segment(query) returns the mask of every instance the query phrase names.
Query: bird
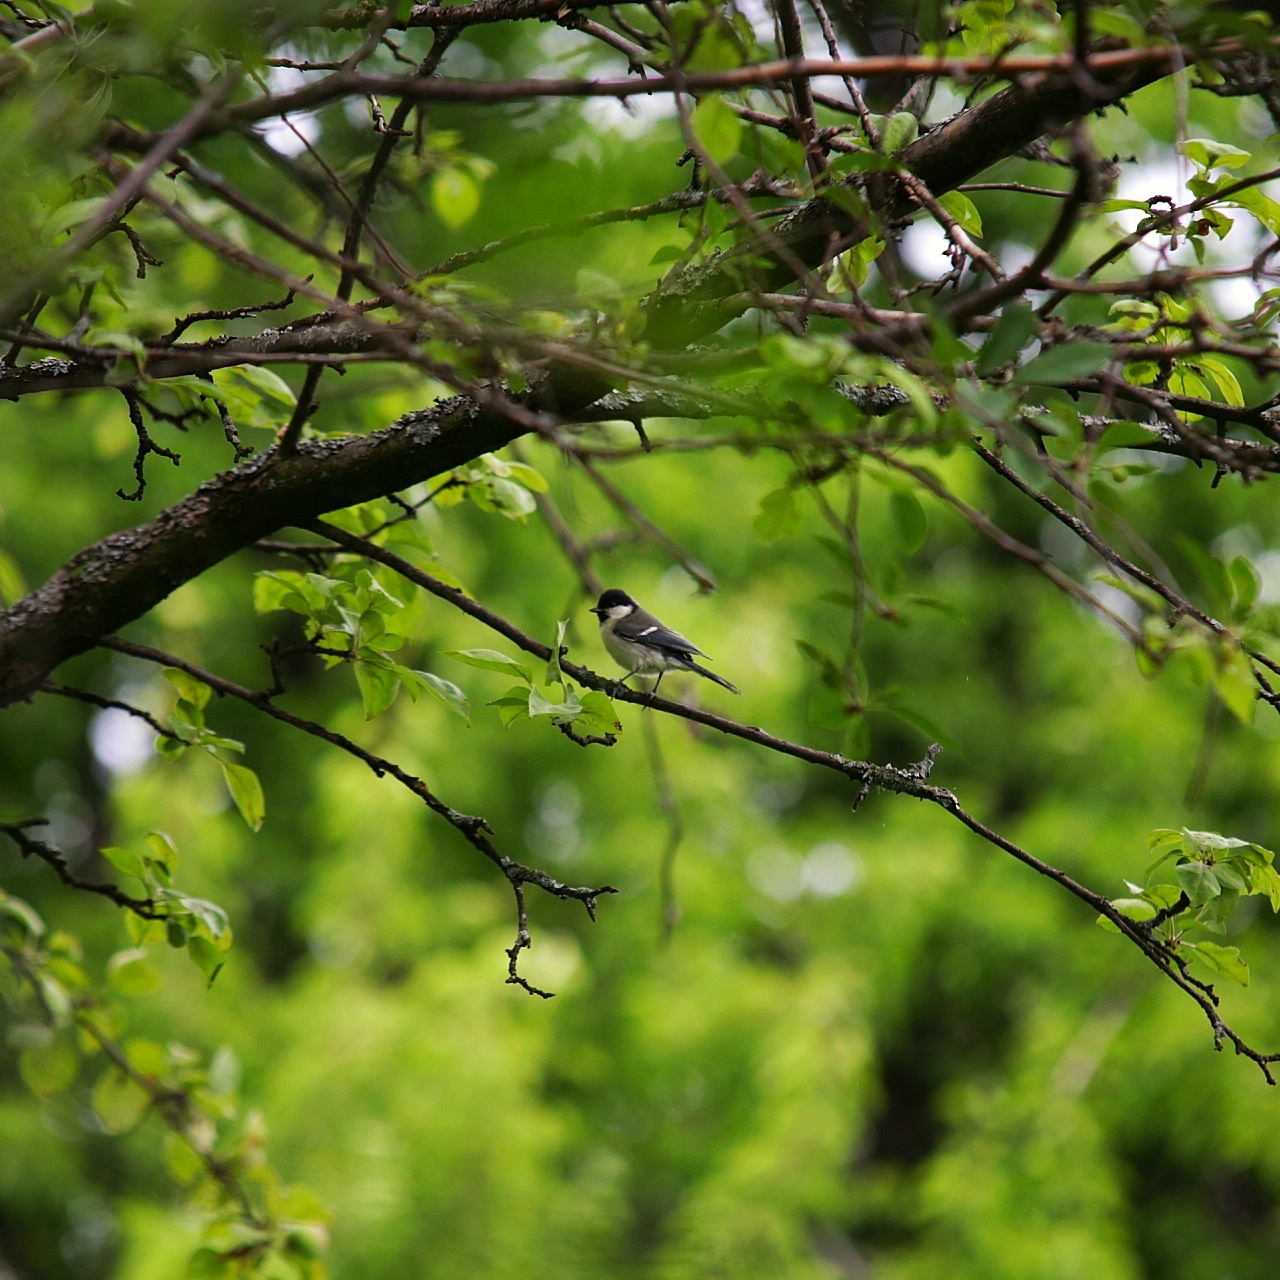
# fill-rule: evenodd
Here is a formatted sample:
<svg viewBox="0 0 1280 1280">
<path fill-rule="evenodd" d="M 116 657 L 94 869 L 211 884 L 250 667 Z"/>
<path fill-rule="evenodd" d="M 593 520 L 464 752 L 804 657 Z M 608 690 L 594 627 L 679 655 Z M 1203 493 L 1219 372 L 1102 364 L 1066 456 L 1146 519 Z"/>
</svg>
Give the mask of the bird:
<svg viewBox="0 0 1280 1280">
<path fill-rule="evenodd" d="M 663 675 L 669 670 L 686 670 L 699 674 L 735 694 L 741 693 L 734 685 L 695 662 L 694 656 L 707 656 L 684 637 L 666 626 L 652 614 L 640 607 L 630 595 L 619 589 L 611 588 L 604 591 L 590 611 L 598 617 L 602 641 L 613 659 L 628 672 L 623 681 L 634 675 L 658 675 L 652 693 L 656 694 Z"/>
</svg>

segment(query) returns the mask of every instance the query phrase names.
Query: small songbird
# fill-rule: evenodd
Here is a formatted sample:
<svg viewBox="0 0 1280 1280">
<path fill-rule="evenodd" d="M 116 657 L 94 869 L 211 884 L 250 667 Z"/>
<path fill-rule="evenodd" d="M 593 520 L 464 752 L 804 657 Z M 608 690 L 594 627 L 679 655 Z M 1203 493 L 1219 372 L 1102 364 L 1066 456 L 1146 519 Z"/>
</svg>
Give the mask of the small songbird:
<svg viewBox="0 0 1280 1280">
<path fill-rule="evenodd" d="M 640 607 L 630 595 L 618 589 L 607 589 L 590 611 L 599 618 L 602 642 L 614 660 L 628 671 L 624 680 L 633 675 L 658 675 L 653 692 L 657 692 L 663 674 L 671 670 L 691 670 L 736 694 L 740 692 L 735 686 L 695 662 L 694 656 L 707 656 L 684 637 L 664 625 L 654 616 Z"/>
</svg>

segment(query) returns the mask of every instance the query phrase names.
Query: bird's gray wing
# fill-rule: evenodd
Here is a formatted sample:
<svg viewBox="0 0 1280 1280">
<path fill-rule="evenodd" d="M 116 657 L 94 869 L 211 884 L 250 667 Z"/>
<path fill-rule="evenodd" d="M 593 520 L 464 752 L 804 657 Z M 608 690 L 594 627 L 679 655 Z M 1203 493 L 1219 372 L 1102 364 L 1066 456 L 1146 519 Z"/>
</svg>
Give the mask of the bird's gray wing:
<svg viewBox="0 0 1280 1280">
<path fill-rule="evenodd" d="M 629 624 L 624 631 L 625 637 L 651 646 L 676 656 L 707 656 L 683 636 L 661 623 L 651 615 L 640 616 L 642 612 L 637 610 L 637 614 L 626 620 Z"/>
</svg>

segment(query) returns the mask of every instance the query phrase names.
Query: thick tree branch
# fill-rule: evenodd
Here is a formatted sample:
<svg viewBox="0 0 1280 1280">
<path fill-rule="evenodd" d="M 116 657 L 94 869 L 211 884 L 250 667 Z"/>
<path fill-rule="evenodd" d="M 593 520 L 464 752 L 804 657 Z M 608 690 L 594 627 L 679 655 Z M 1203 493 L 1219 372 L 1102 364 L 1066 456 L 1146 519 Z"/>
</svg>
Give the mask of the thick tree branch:
<svg viewBox="0 0 1280 1280">
<path fill-rule="evenodd" d="M 461 395 L 365 438 L 303 445 L 287 458 L 272 450 L 212 480 L 148 524 L 112 536 L 76 555 L 46 584 L 0 615 L 0 707 L 30 696 L 59 663 L 93 646 L 98 639 L 142 615 L 177 587 L 238 550 L 288 524 L 304 524 L 318 515 L 406 487 L 507 444 L 526 430 L 498 408 Z M 915 172 L 935 194 L 946 192 L 1065 121 L 1100 105 L 1083 95 L 1068 72 L 1045 75 L 1032 87 L 1016 84 L 955 117 L 898 154 L 899 164 Z M 722 300 L 741 291 L 746 264 L 730 254 L 668 278 L 651 297 L 648 308 L 648 341 L 669 351 L 714 330 L 743 308 Z M 846 244 L 866 232 L 862 223 L 820 197 L 785 217 L 775 229 L 786 255 L 816 266 L 844 246 L 832 237 L 832 226 L 842 230 Z M 571 419 L 611 388 L 581 371 L 553 369 L 523 403 Z M 1130 60 L 1106 85 L 1113 102 L 1165 72 L 1168 60 Z M 753 285 L 785 285 L 793 278 L 781 259 L 749 268 Z M 909 213 L 909 202 L 900 191 L 885 204 L 890 213 Z M 1106 75 L 1105 66 L 1093 66 L 1095 78 Z"/>
</svg>

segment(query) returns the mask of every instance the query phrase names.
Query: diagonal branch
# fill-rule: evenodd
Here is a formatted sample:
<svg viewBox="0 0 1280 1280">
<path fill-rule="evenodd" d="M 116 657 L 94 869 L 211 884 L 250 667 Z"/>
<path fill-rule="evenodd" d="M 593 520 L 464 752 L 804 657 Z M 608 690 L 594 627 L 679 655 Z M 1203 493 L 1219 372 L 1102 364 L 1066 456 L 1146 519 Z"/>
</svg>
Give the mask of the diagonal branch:
<svg viewBox="0 0 1280 1280">
<path fill-rule="evenodd" d="M 411 792 L 503 873 L 514 893 L 517 908 L 518 928 L 516 943 L 509 951 L 509 982 L 546 999 L 551 994 L 530 985 L 516 970 L 519 953 L 531 946 L 523 890 L 525 884 L 535 885 L 554 897 L 581 902 L 593 922 L 599 896 L 618 892 L 613 886 L 577 887 L 564 884 L 538 869 L 524 865 L 501 853 L 490 838 L 492 829 L 485 819 L 455 810 L 435 795 L 424 782 L 387 758 L 374 754 L 344 735 L 277 706 L 273 700 L 277 690 L 252 691 L 185 660 L 144 645 L 113 636 L 101 639 L 101 647 L 164 666 L 175 667 L 203 682 L 219 694 L 241 700 L 271 718 L 335 746 L 364 763 L 377 776 L 390 776 Z"/>
<path fill-rule="evenodd" d="M 984 840 L 1060 886 L 1109 921 L 1164 974 L 1200 1006 L 1212 1028 L 1216 1049 L 1228 1040 L 1238 1053 L 1256 1063 L 1270 1084 L 1275 1084 L 1270 1065 L 1280 1059 L 1280 1053 L 1264 1054 L 1254 1049 L 1220 1018 L 1214 991 L 1185 972 L 1185 961 L 1166 947 L 1147 924 L 1130 920 L 1103 897 L 983 823 L 965 809 L 953 792 L 928 782 L 940 747 L 932 745 L 921 762 L 903 768 L 858 761 L 771 735 L 765 731 L 695 707 L 633 690 L 561 657 L 560 668 L 583 687 L 606 692 L 616 699 L 689 720 L 773 751 L 838 773 L 860 787 L 852 808 L 856 810 L 872 787 L 934 803 Z M 357 555 L 381 563 L 499 633 L 525 651 L 547 661 L 552 649 L 501 616 L 383 547 L 319 520 L 306 527 Z"/>
</svg>

